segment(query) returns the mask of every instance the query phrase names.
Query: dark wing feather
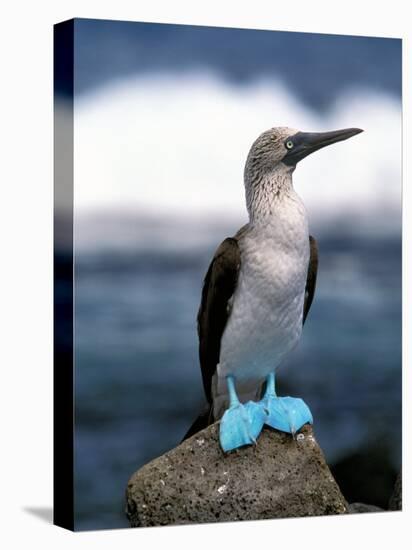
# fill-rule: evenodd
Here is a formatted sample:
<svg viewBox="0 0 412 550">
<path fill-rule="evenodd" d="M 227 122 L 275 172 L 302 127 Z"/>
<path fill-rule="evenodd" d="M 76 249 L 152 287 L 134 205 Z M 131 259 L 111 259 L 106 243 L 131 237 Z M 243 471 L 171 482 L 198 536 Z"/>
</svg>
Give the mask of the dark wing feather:
<svg viewBox="0 0 412 550">
<path fill-rule="evenodd" d="M 316 282 L 318 265 L 318 249 L 316 241 L 312 236 L 309 236 L 310 253 L 310 257 L 305 291 L 305 295 L 303 317 L 303 324 L 305 321 L 311 306 L 314 296 L 316 286 Z"/>
<path fill-rule="evenodd" d="M 199 355 L 204 388 L 207 399 L 210 404 L 212 400 L 211 391 L 211 383 L 213 375 L 219 362 L 221 338 L 230 313 L 230 300 L 236 287 L 240 265 L 240 252 L 237 240 L 233 238 L 227 238 L 221 244 L 215 254 L 205 277 L 202 292 L 201 302 L 198 314 Z"/>
</svg>

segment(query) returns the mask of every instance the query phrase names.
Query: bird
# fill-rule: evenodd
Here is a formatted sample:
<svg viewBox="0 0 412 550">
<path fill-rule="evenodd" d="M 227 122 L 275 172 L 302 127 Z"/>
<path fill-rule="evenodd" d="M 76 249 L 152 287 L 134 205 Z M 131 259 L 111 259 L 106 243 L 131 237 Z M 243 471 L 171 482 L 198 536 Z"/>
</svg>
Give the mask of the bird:
<svg viewBox="0 0 412 550">
<path fill-rule="evenodd" d="M 307 423 L 314 424 L 310 409 L 302 398 L 278 397 L 276 391 L 276 370 L 287 355 L 297 345 L 314 298 L 318 266 L 318 248 L 316 239 L 309 233 L 308 215 L 304 204 L 293 185 L 293 174 L 298 163 L 312 153 L 324 147 L 352 137 L 364 131 L 356 127 L 324 132 L 305 132 L 286 127 L 273 127 L 259 135 L 250 148 L 244 168 L 245 197 L 249 221 L 232 236 L 227 238 L 218 246 L 204 278 L 197 320 L 199 343 L 199 357 L 207 408 L 196 418 L 183 439 L 187 438 L 219 419 L 219 439 L 222 450 L 228 452 L 243 446 L 255 444 L 264 425 L 295 435 Z"/>
</svg>

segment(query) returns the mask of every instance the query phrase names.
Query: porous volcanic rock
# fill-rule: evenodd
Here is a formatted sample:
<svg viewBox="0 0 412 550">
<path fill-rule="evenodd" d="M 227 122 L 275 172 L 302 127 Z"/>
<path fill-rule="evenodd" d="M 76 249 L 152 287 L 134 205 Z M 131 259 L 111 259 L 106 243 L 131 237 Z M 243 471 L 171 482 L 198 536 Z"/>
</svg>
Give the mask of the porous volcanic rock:
<svg viewBox="0 0 412 550">
<path fill-rule="evenodd" d="M 327 515 L 348 513 L 348 506 L 335 481 L 326 463 L 322 452 L 316 441 L 311 426 L 307 425 L 293 439 L 291 435 L 267 428 L 262 431 L 256 446 L 247 446 L 226 454 L 220 449 L 217 422 L 188 439 L 172 450 L 145 465 L 132 475 L 126 490 L 126 513 L 132 527 L 229 521 Z"/>
</svg>

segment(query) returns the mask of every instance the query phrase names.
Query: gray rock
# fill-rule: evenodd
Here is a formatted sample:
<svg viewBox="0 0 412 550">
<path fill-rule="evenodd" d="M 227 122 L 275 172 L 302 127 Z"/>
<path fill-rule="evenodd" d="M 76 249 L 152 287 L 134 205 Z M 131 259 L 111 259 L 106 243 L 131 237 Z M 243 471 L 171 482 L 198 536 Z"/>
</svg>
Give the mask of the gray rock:
<svg viewBox="0 0 412 550">
<path fill-rule="evenodd" d="M 388 505 L 388 509 L 391 511 L 397 511 L 402 510 L 402 473 L 400 472 L 396 480 L 394 490 L 390 498 Z"/>
<path fill-rule="evenodd" d="M 127 507 L 126 512 L 132 527 L 210 522 L 340 514 L 347 513 L 347 504 L 330 472 L 310 426 L 305 426 L 294 440 L 290 435 L 266 428 L 262 431 L 256 446 L 249 446 L 224 454 L 218 443 L 218 424 L 216 423 L 185 441 L 177 447 L 144 466 L 131 477 L 126 492 Z"/>
<path fill-rule="evenodd" d="M 385 511 L 385 510 L 377 506 L 368 504 L 360 503 L 352 503 L 348 505 L 348 509 L 349 513 L 372 513 L 381 512 Z"/>
</svg>

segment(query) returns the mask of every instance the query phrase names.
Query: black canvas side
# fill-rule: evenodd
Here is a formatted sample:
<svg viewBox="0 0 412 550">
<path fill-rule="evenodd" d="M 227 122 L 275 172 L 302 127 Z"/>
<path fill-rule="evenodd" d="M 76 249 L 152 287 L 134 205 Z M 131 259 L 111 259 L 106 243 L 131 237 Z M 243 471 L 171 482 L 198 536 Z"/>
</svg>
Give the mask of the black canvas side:
<svg viewBox="0 0 412 550">
<path fill-rule="evenodd" d="M 54 431 L 54 506 L 53 521 L 55 525 L 74 530 L 74 491 L 73 487 L 74 475 L 74 448 L 73 433 L 74 429 L 73 360 L 74 356 L 73 321 L 73 108 L 74 64 L 74 21 L 70 20 L 54 25 Z"/>
</svg>

